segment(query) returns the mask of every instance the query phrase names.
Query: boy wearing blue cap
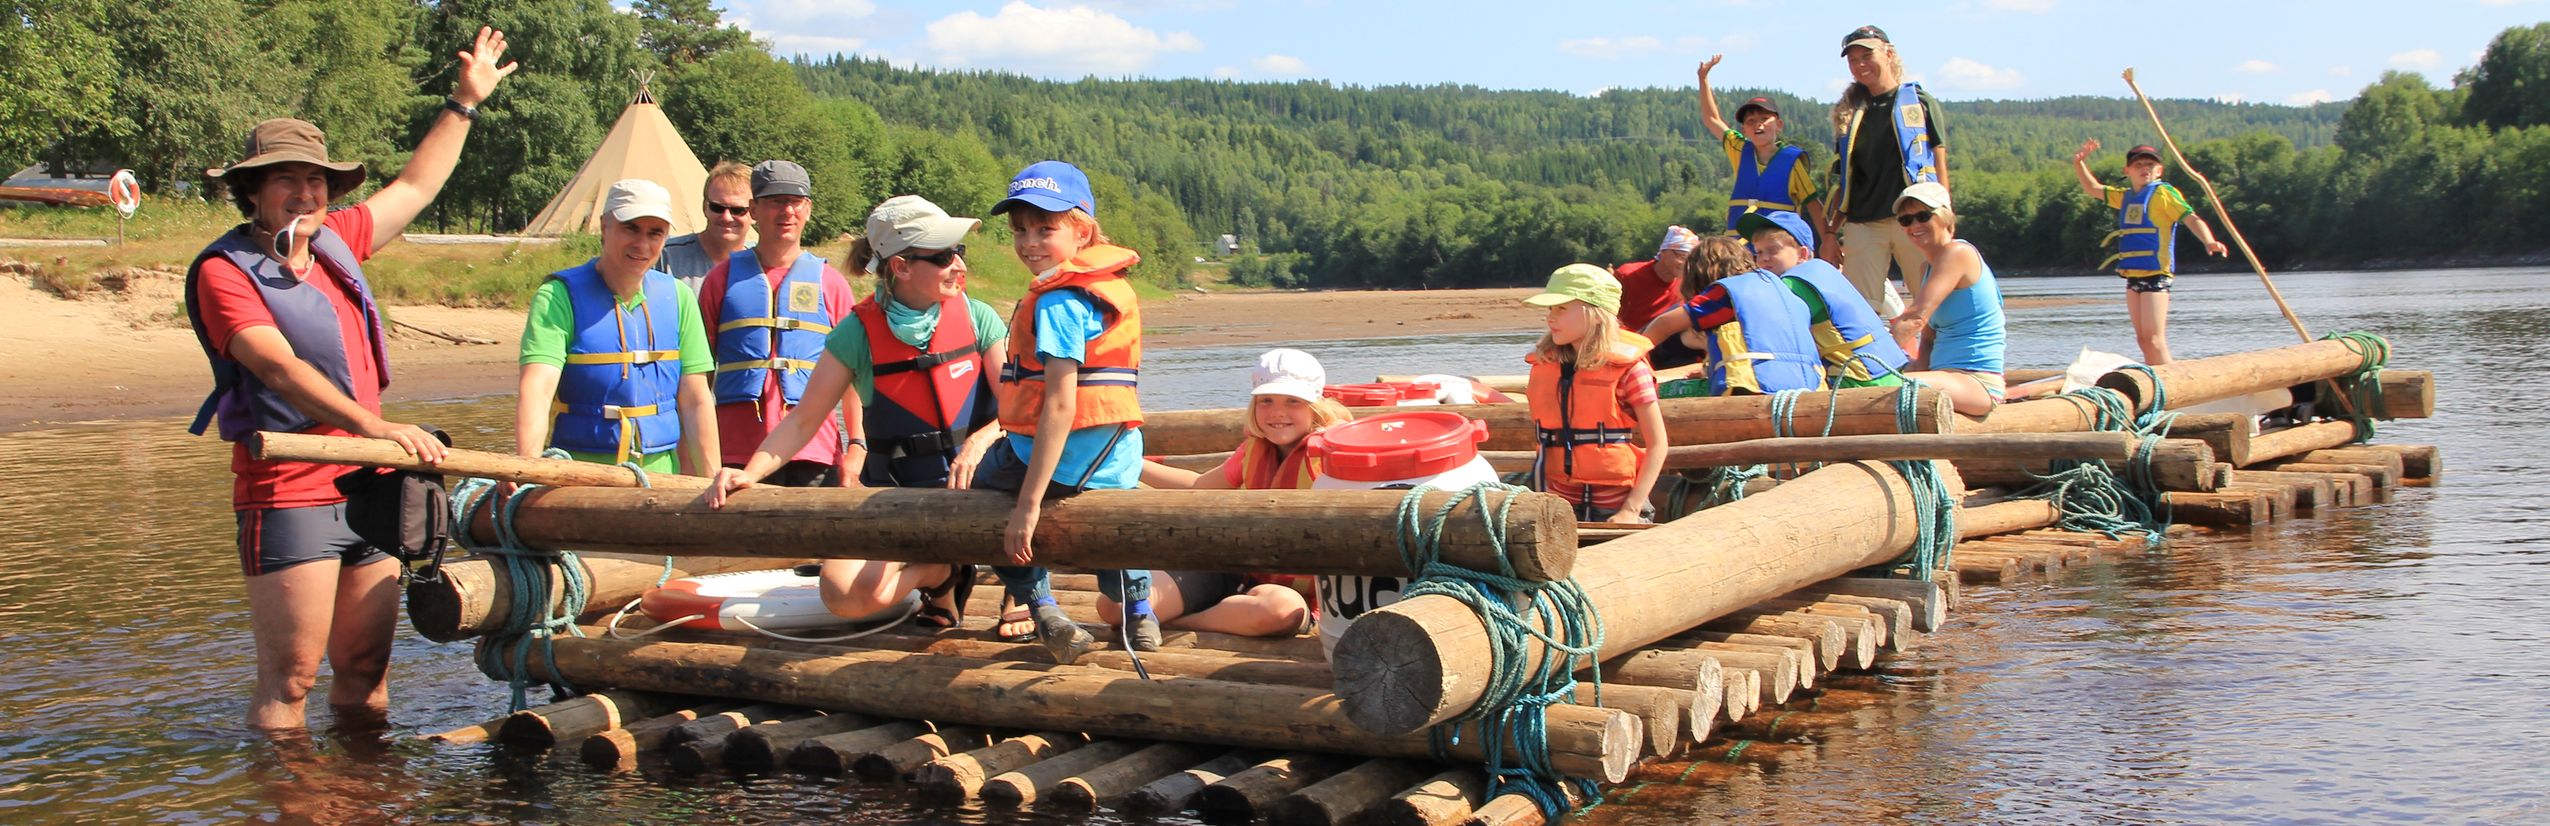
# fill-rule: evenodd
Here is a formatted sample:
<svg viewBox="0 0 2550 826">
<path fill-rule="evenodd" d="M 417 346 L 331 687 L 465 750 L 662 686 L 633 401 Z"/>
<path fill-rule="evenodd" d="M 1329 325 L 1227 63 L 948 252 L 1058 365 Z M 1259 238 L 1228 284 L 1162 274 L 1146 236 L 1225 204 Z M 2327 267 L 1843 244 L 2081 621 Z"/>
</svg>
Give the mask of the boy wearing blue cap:
<svg viewBox="0 0 2550 826">
<path fill-rule="evenodd" d="M 2125 280 L 2129 314 L 2145 364 L 2158 366 L 2171 361 L 2166 339 L 2166 317 L 2175 268 L 2174 243 L 2176 226 L 2184 222 L 2213 256 L 2227 256 L 2227 247 L 2216 239 L 2207 223 L 2193 212 L 2180 192 L 2162 178 L 2164 170 L 2157 149 L 2144 144 L 2128 151 L 2125 171 L 2130 187 L 2104 186 L 2086 165 L 2086 158 L 2101 146 L 2096 139 L 2086 141 L 2073 158 L 2076 175 L 2085 193 L 2117 211 L 2117 229 L 2106 238 L 2118 246 L 2118 252 L 2101 263 L 2101 268 L 2113 267 Z"/>
<path fill-rule="evenodd" d="M 1003 537 L 1009 565 L 995 567 L 1012 602 L 1030 606 L 1038 638 L 1059 663 L 1071 664 L 1094 643 L 1092 636 L 1067 617 L 1051 593 L 1049 571 L 1033 563 L 1033 537 L 1043 501 L 1093 489 L 1137 488 L 1143 456 L 1138 388 L 1142 326 L 1138 299 L 1124 273 L 1141 260 L 1134 251 L 1110 244 L 1094 216 L 1094 199 L 1085 173 L 1068 163 L 1044 160 L 1019 171 L 991 213 L 1009 215 L 1016 253 L 1033 275 L 1028 292 L 1012 313 L 1008 363 L 1001 372 L 1000 424 L 1008 434 L 1006 449 L 994 448 L 976 474 L 976 488 L 1016 492 L 1018 498 Z M 1162 641 L 1159 623 L 1151 609 L 1149 571 L 1098 571 L 1103 613 L 1121 621 L 1123 642 L 1133 650 L 1154 651 Z"/>
<path fill-rule="evenodd" d="M 1839 268 L 1814 257 L 1815 237 L 1808 223 L 1794 212 L 1751 213 L 1740 217 L 1735 227 L 1749 243 L 1755 264 L 1781 277 L 1783 283 L 1807 306 L 1813 338 L 1831 384 L 1842 388 L 1902 385 L 1909 358 L 1890 336 L 1887 326 Z"/>
</svg>

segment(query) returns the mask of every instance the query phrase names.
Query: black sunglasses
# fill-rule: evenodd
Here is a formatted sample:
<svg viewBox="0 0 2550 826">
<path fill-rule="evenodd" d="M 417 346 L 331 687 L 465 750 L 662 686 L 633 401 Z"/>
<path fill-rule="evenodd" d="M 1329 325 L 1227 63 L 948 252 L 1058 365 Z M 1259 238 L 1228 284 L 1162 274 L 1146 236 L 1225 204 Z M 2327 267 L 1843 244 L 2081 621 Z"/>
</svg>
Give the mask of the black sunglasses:
<svg viewBox="0 0 2550 826">
<path fill-rule="evenodd" d="M 966 251 L 966 245 L 960 244 L 935 253 L 925 255 L 906 252 L 900 256 L 906 259 L 914 261 L 926 262 L 934 266 L 943 268 L 949 266 L 958 258 L 962 257 Z"/>
<path fill-rule="evenodd" d="M 705 204 L 707 209 L 711 214 L 723 214 L 733 216 L 746 216 L 750 210 L 750 206 L 732 206 L 713 202 Z"/>
<path fill-rule="evenodd" d="M 1908 227 L 1916 223 L 1929 223 L 1936 214 L 1930 210 L 1916 213 L 1896 215 L 1895 219 L 1899 226 Z"/>
</svg>

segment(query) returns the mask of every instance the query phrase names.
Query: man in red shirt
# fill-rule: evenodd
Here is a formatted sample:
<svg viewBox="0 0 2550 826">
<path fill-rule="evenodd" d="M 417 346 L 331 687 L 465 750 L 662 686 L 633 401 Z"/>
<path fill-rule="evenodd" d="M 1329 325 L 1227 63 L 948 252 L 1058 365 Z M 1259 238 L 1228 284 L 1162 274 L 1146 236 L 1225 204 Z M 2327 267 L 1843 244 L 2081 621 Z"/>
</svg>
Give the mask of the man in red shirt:
<svg viewBox="0 0 2550 826">
<path fill-rule="evenodd" d="M 1621 265 L 1613 271 L 1621 286 L 1621 305 L 1617 314 L 1623 330 L 1641 331 L 1658 316 L 1679 305 L 1683 299 L 1677 292 L 1690 253 L 1698 243 L 1697 233 L 1678 225 L 1668 227 L 1654 259 Z M 1649 359 L 1658 368 L 1691 363 L 1697 357 L 1678 342 L 1660 341 Z"/>
<path fill-rule="evenodd" d="M 719 364 L 714 380 L 721 464 L 741 469 L 799 399 L 830 331 L 849 315 L 856 299 L 847 281 L 835 268 L 802 248 L 802 233 L 811 216 L 811 180 L 805 169 L 792 162 L 772 159 L 751 168 L 753 224 L 761 230 L 757 244 L 713 265 L 703 282 L 697 300 Z M 801 450 L 764 481 L 781 486 L 856 486 L 857 468 L 842 469 L 845 448 L 836 411 L 829 416 Z"/>
<path fill-rule="evenodd" d="M 221 437 L 232 442 L 238 555 L 245 578 L 258 663 L 247 723 L 262 730 L 304 727 L 306 697 L 315 687 L 322 657 L 335 669 L 328 697 L 343 723 L 384 724 L 387 710 L 386 674 L 399 599 L 397 565 L 346 527 L 344 498 L 335 485 L 349 467 L 254 459 L 241 441 L 260 429 L 388 439 L 430 464 L 444 457 L 442 443 L 415 425 L 386 421 L 380 415 L 380 392 L 387 384 L 381 324 L 359 264 L 398 235 L 435 197 L 455 166 L 477 107 L 516 66 L 500 63 L 507 46 L 504 34 L 482 27 L 471 50 L 461 53 L 457 86 L 400 175 L 358 206 L 329 213 L 327 205 L 362 184 L 361 164 L 329 160 L 320 130 L 301 120 L 271 119 L 251 129 L 243 161 L 208 173 L 224 182 L 247 221 L 220 237 L 199 256 L 188 273 L 185 306 L 211 363 L 216 385 L 192 429 L 198 434 L 217 413 Z"/>
</svg>

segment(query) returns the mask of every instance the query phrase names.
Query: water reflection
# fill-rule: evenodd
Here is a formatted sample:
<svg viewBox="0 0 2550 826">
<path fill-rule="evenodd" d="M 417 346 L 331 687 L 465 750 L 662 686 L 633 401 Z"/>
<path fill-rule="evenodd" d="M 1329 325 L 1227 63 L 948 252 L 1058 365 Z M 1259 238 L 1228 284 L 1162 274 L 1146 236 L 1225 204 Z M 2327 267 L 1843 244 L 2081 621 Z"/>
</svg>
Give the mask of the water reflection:
<svg viewBox="0 0 2550 826">
<path fill-rule="evenodd" d="M 2434 370 L 2444 394 L 2436 419 L 2385 425 L 2384 440 L 2442 444 L 2446 487 L 2404 490 L 2391 501 L 2068 572 L 2056 580 L 1974 591 L 1951 631 L 1900 657 L 1880 676 L 1887 702 L 1852 711 L 1853 724 L 1726 762 L 1690 762 L 1584 814 L 1588 823 L 1869 822 L 2424 820 L 2550 822 L 2538 756 L 2550 749 L 2550 573 L 2538 484 L 2550 398 L 2492 390 L 2520 367 L 2543 363 L 2541 269 L 2470 272 L 2284 275 L 2278 281 L 2316 331 L 2365 328 L 2389 334 L 2406 366 Z M 888 787 L 818 782 L 790 775 L 674 779 L 657 770 L 607 775 L 560 756 L 414 742 L 406 736 L 481 722 L 501 710 L 505 692 L 472 669 L 463 646 L 434 646 L 403 633 L 393 655 L 391 732 L 364 732 L 312 707 L 317 734 L 273 739 L 240 728 L 252 657 L 229 532 L 227 454 L 169 422 L 141 422 L 0 435 L 0 496 L 13 522 L 0 556 L 0 821 L 355 822 L 390 819 L 471 822 L 1083 822 L 1072 818 L 914 804 Z M 2013 362 L 2053 365 L 2088 346 L 2133 352 L 2116 284 L 2094 279 L 2005 282 L 2011 296 L 2082 295 L 2098 301 L 2013 312 Z M 2192 276 L 2179 282 L 2172 345 L 2190 358 L 2280 342 L 2291 334 L 2249 277 Z M 1340 379 L 1380 372 L 1517 372 L 1532 331 L 1486 337 L 1366 340 L 1311 347 Z M 1145 402 L 1157 408 L 1237 405 L 1257 346 L 1156 351 L 1146 369 Z M 438 422 L 466 445 L 506 445 L 511 405 L 499 400 L 398 405 L 393 416 Z"/>
</svg>

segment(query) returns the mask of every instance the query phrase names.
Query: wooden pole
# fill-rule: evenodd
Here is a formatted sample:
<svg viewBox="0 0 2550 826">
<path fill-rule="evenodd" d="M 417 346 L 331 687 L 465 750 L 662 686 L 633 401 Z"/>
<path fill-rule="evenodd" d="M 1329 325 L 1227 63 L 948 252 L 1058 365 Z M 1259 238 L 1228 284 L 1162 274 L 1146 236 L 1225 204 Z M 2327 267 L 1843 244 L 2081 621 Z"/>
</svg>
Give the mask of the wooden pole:
<svg viewBox="0 0 2550 826">
<path fill-rule="evenodd" d="M 1336 755 L 1310 752 L 1293 752 L 1266 760 L 1203 788 L 1196 798 L 1195 809 L 1209 823 L 1253 823 L 1265 817 L 1276 801 L 1305 787 L 1352 768 L 1362 761 Z"/>
<path fill-rule="evenodd" d="M 2296 491 L 2296 503 L 2299 508 L 2316 510 L 2341 506 L 2335 492 L 2334 474 L 2247 470 L 2238 470 L 2233 473 L 2234 485 L 2259 484 L 2275 484 L 2284 485 Z"/>
<path fill-rule="evenodd" d="M 2243 528 L 2271 521 L 2271 505 L 2265 496 L 2249 491 L 2219 491 L 2210 493 L 2174 492 L 2163 495 L 2170 506 L 2173 520 L 2181 523 L 2214 527 Z"/>
<path fill-rule="evenodd" d="M 2181 168 L 2202 187 L 2215 213 L 2261 281 L 2279 310 L 2300 338 L 2307 343 L 2314 338 L 2277 289 L 2265 268 L 2236 226 L 2211 181 L 2192 165 L 2178 148 L 2152 103 L 2135 82 L 2133 69 L 2129 68 L 2123 72 L 2123 79 L 2134 92 L 2173 157 Z"/>
<path fill-rule="evenodd" d="M 1771 396 L 1738 396 L 1662 400 L 1660 404 L 1671 445 L 1697 445 L 1770 438 L 1780 435 L 1773 420 Z M 1792 422 L 1796 433 L 1808 435 L 1898 434 L 1898 388 L 1849 388 L 1834 393 L 1812 393 L 1798 398 Z M 1147 412 L 1142 430 L 1146 453 L 1163 455 L 1204 454 L 1231 450 L 1243 436 L 1244 411 L 1237 409 Z M 1489 438 L 1482 450 L 1530 450 L 1536 448 L 1535 430 L 1526 404 L 1435 406 L 1422 410 L 1454 412 L 1489 423 Z M 1915 433 L 1954 433 L 1955 419 L 1946 398 L 1930 388 L 1917 390 Z M 1823 431 L 1829 413 L 1834 422 L 1831 433 Z"/>
<path fill-rule="evenodd" d="M 2383 369 L 2378 376 L 2381 407 L 2372 414 L 2379 419 L 2418 419 L 2431 418 L 2435 412 L 2436 390 L 2432 371 Z"/>
<path fill-rule="evenodd" d="M 1065 754 L 1036 762 L 993 777 L 982 786 L 981 795 L 986 802 L 1012 806 L 1023 806 L 1043 802 L 1066 781 L 1080 774 L 1134 754 L 1144 747 L 1143 743 L 1127 740 L 1106 740 L 1093 743 Z"/>
<path fill-rule="evenodd" d="M 1845 577 L 1829 580 L 1794 592 L 1789 596 L 1805 598 L 1834 598 L 1845 596 L 1882 599 L 1899 602 L 1909 607 L 1911 630 L 1927 633 L 1935 632 L 1945 624 L 1946 612 L 1951 601 L 1942 580 L 1885 579 L 1862 577 Z M 1977 509 L 1963 509 L 1959 515 L 1961 529 L 1967 515 Z"/>
<path fill-rule="evenodd" d="M 1774 648 L 1790 652 L 1796 663 L 1800 689 L 1814 688 L 1819 674 L 1831 671 L 1838 666 L 1838 651 L 1833 652 L 1836 658 L 1828 662 L 1822 659 L 1823 649 L 1813 641 L 1802 637 L 1698 630 L 1673 638 L 1673 643 L 1697 645 L 1712 643 L 1725 643 L 1766 648 Z"/>
<path fill-rule="evenodd" d="M 552 487 L 525 494 L 515 521 L 517 536 L 531 547 L 729 556 L 787 554 L 929 563 L 1007 564 L 999 549 L 1012 505 L 1008 495 L 985 491 L 909 488 L 753 488 L 736 492 L 722 509 L 711 509 L 685 491 Z M 1094 490 L 1046 504 L 1034 542 L 1038 564 L 1099 569 L 1128 568 L 1380 576 L 1408 576 L 1397 542 L 1396 513 L 1407 492 L 1386 490 L 1173 491 Z M 1538 581 L 1565 578 L 1572 567 L 1576 549 L 1574 514 L 1564 500 L 1547 494 L 1521 493 L 1505 516 L 1503 549 L 1521 578 Z M 1480 501 L 1474 497 L 1451 514 L 1442 547 L 1445 561 L 1484 570 L 1496 570 L 1498 549 L 1479 516 Z M 1455 494 L 1441 491 L 1424 494 L 1425 513 L 1433 514 Z M 472 535 L 492 541 L 493 528 L 483 517 L 471 525 Z M 1489 507 L 1500 506 L 1506 494 L 1492 495 Z"/>
<path fill-rule="evenodd" d="M 454 642 L 500 631 L 512 609 L 513 579 L 502 572 L 497 556 L 476 555 L 443 563 L 438 577 L 415 577 L 407 587 L 407 611 L 412 626 L 420 636 L 435 642 Z M 666 575 L 666 556 L 592 552 L 577 554 L 588 585 L 584 619 L 605 616 L 642 595 Z M 672 578 L 733 571 L 789 568 L 812 560 L 801 558 L 768 558 L 737 556 L 685 556 L 672 558 Z M 564 599 L 564 578 L 551 576 L 549 608 L 553 613 Z"/>
<path fill-rule="evenodd" d="M 2213 413 L 2209 414 L 2184 414 L 2172 421 L 2167 435 L 2172 439 L 2185 438 L 2203 441 L 2211 447 L 2216 459 L 2237 466 L 2249 462 L 2250 441 L 2255 432 L 2254 417 L 2237 413 Z"/>
<path fill-rule="evenodd" d="M 1027 734 L 1005 739 L 982 748 L 940 758 L 913 770 L 907 781 L 918 790 L 928 794 L 962 800 L 974 798 L 990 778 L 1075 750 L 1089 742 L 1086 736 L 1072 732 L 1048 731 Z"/>
<path fill-rule="evenodd" d="M 1769 598 L 1857 569 L 1894 561 L 1912 546 L 1918 533 L 1913 489 L 1889 464 L 1853 463 L 1826 466 L 1767 492 L 1610 542 L 1579 560 L 1574 577 L 1594 605 L 1604 628 L 1602 659 L 1613 658 Z M 1420 596 L 1367 613 L 1352 626 L 1331 656 L 1347 716 L 1366 731 L 1384 734 L 1414 733 L 1465 711 L 1478 701 L 1490 670 L 1488 631 L 1475 611 L 1448 596 Z M 1944 463 L 1934 463 L 1952 502 L 1964 496 L 1956 472 Z M 1526 651 L 1527 670 L 1545 653 L 1535 644 Z M 1692 554 L 1691 547 L 1713 547 L 1713 553 Z"/>
<path fill-rule="evenodd" d="M 696 776 L 713 770 L 722 764 L 729 746 L 746 733 L 756 728 L 770 728 L 822 717 L 822 712 L 809 709 L 786 708 L 765 719 L 747 720 L 745 727 L 720 736 L 706 736 L 693 738 L 672 747 L 667 752 L 667 765 L 677 775 Z"/>
<path fill-rule="evenodd" d="M 2212 467 L 2216 460 L 2210 446 L 2204 441 L 2193 439 L 2165 439 L 2156 448 L 2150 461 L 2153 477 L 2163 490 L 2210 491 L 2218 480 Z M 1956 461 L 1958 472 L 1969 484 L 2022 488 L 2035 482 L 2037 476 L 2051 471 L 2051 462 L 2039 460 L 2016 460 L 1987 458 Z M 2123 460 L 2110 461 L 2110 468 L 2121 472 L 2125 466 Z"/>
<path fill-rule="evenodd" d="M 403 448 L 389 440 L 263 431 L 251 435 L 247 446 L 254 457 L 263 460 L 294 461 L 412 470 L 543 485 L 635 488 L 649 486 L 662 489 L 696 491 L 707 487 L 707 478 L 672 474 L 648 474 L 643 486 L 634 472 L 622 466 L 558 459 L 520 457 L 509 454 L 451 448 L 442 462 L 430 465 L 421 462 Z"/>
<path fill-rule="evenodd" d="M 2433 445 L 2366 444 L 2364 448 L 2395 453 L 2403 460 L 2402 473 L 2405 478 L 2426 480 L 2430 485 L 2440 472 L 2439 449 Z"/>
<path fill-rule="evenodd" d="M 1070 730 L 1102 735 L 1280 749 L 1301 748 L 1370 756 L 1419 757 L 1431 754 L 1425 735 L 1375 735 L 1348 722 L 1340 698 L 1314 689 L 1171 677 L 1147 681 L 1100 671 L 887 652 L 846 652 L 827 656 L 722 645 L 620 641 L 590 631 L 588 636 L 553 638 L 554 658 L 531 657 L 531 678 L 651 690 L 715 688 L 720 695 L 862 713 L 1026 730 Z M 1616 710 L 1558 704 L 1547 715 L 1552 763 L 1562 774 L 1618 782 L 1636 759 L 1644 732 L 1639 716 Z M 1483 760 L 1486 753 L 1479 737 L 1469 736 L 1451 750 L 1459 760 Z M 1177 708 L 1176 715 L 1159 714 L 1160 708 Z"/>
<path fill-rule="evenodd" d="M 839 713 L 814 716 L 789 722 L 747 728 L 731 736 L 725 746 L 724 763 L 730 771 L 741 773 L 765 772 L 774 769 L 802 743 L 820 737 L 872 728 L 887 721 L 857 714 Z"/>
<path fill-rule="evenodd" d="M 881 745 L 854 757 L 850 769 L 862 778 L 881 781 L 902 779 L 918 768 L 942 758 L 992 745 L 997 737 L 987 728 L 961 725 L 939 725 L 929 731 L 898 741 Z"/>
</svg>

